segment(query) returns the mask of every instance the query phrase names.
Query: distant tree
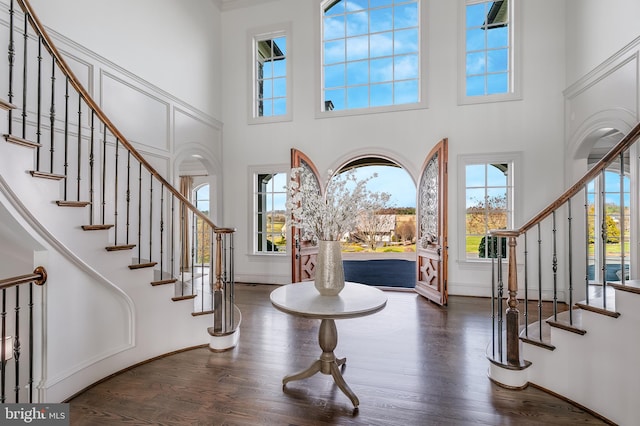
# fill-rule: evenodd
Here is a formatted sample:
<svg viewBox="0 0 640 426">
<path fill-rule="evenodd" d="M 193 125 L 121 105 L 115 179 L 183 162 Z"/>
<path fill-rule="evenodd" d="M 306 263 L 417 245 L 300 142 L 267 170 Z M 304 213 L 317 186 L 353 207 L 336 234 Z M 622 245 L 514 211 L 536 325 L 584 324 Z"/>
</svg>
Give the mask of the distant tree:
<svg viewBox="0 0 640 426">
<path fill-rule="evenodd" d="M 395 227 L 395 223 L 391 224 L 389 222 L 395 215 L 380 214 L 380 212 L 385 211 L 388 202 L 390 198 L 390 194 L 382 192 L 383 193 L 371 193 L 367 204 L 363 210 L 359 213 L 356 236 L 360 238 L 373 250 L 375 250 L 379 236 L 390 229 L 393 230 Z"/>
<path fill-rule="evenodd" d="M 415 219 L 403 222 L 398 225 L 395 232 L 400 237 L 401 241 L 411 241 L 415 237 L 416 227 Z"/>
<path fill-rule="evenodd" d="M 488 230 L 497 229 L 505 229 L 507 225 L 506 204 L 506 196 L 490 196 L 485 199 L 475 199 L 475 204 L 468 208 L 466 217 L 467 225 L 467 234 L 475 234 L 480 235 L 485 234 Z"/>
</svg>

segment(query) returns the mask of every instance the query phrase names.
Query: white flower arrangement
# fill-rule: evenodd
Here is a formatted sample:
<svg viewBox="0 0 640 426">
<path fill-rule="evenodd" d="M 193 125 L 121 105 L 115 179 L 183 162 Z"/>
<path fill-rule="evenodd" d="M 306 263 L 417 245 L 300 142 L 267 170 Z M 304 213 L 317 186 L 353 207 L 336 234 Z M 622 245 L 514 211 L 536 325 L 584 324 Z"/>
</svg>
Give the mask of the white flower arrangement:
<svg viewBox="0 0 640 426">
<path fill-rule="evenodd" d="M 375 211 L 384 207 L 390 198 L 390 194 L 382 192 L 372 192 L 367 189 L 367 181 L 377 177 L 377 173 L 365 179 L 357 179 L 354 169 L 334 175 L 330 169 L 327 174 L 328 180 L 325 184 L 325 192 L 321 192 L 315 176 L 307 168 L 300 167 L 291 169 L 290 179 L 287 188 L 288 195 L 286 205 L 289 225 L 303 230 L 303 238 L 313 240 L 340 241 L 346 233 L 355 230 L 359 215 L 364 211 Z"/>
</svg>

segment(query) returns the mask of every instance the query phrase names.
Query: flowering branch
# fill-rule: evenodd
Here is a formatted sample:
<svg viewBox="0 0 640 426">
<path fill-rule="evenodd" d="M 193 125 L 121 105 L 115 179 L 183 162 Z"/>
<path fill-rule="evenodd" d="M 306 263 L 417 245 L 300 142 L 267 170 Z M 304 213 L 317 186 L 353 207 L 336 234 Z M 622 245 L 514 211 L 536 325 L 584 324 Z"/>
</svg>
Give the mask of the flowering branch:
<svg viewBox="0 0 640 426">
<path fill-rule="evenodd" d="M 290 225 L 302 229 L 304 238 L 318 240 L 329 240 L 338 241 L 348 232 L 355 230 L 359 214 L 363 211 L 376 211 L 384 207 L 390 198 L 390 194 L 369 191 L 366 186 L 368 181 L 378 175 L 374 174 L 368 178 L 358 180 L 353 169 L 332 177 L 332 171 L 328 172 L 329 179 L 323 195 L 314 174 L 307 169 L 300 167 L 291 169 L 290 180 L 287 187 L 288 196 L 287 203 L 287 209 Z"/>
</svg>

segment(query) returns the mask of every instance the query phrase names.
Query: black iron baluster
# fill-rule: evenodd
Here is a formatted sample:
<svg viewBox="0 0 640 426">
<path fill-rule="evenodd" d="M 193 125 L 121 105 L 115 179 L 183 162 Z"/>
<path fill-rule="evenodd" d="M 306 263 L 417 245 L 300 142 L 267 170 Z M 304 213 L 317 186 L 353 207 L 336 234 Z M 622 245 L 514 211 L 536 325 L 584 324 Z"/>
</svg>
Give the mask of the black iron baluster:
<svg viewBox="0 0 640 426">
<path fill-rule="evenodd" d="M 528 319 L 529 315 L 528 296 L 529 287 L 528 284 L 528 246 L 527 231 L 524 234 L 524 295 L 524 316 L 525 332 L 525 336 L 528 337 L 528 327 L 529 323 Z M 540 340 L 542 340 L 542 336 L 540 336 Z"/>
<path fill-rule="evenodd" d="M 195 265 L 195 260 L 197 240 L 196 223 L 197 217 L 193 211 L 189 210 L 191 217 L 191 230 L 190 249 L 191 259 L 190 264 L 192 285 L 191 294 L 193 294 L 195 290 L 194 287 Z"/>
<path fill-rule="evenodd" d="M 68 152 L 69 118 L 69 79 L 67 76 L 65 84 L 65 107 L 64 130 L 64 173 L 63 200 L 66 201 L 68 200 L 68 169 L 69 165 L 68 158 Z"/>
<path fill-rule="evenodd" d="M 127 246 L 129 244 L 130 220 L 130 198 L 131 194 L 130 187 L 130 180 L 131 158 L 131 153 L 132 152 L 128 151 L 127 160 L 127 174 L 126 197 L 126 233 L 125 237 Z"/>
<path fill-rule="evenodd" d="M 7 293 L 5 288 L 2 291 L 2 311 L 0 312 L 1 324 L 1 338 L 0 345 L 1 343 L 0 354 L 0 403 L 5 403 L 6 399 L 6 368 L 7 358 L 5 341 L 7 337 L 6 330 L 6 297 Z"/>
<path fill-rule="evenodd" d="M 175 262 L 174 258 L 175 250 L 175 231 L 174 233 L 175 225 L 174 227 L 175 221 L 175 196 L 171 195 L 171 212 L 170 229 L 169 234 L 171 237 L 170 242 L 171 240 L 170 259 L 170 278 L 174 276 L 175 272 Z"/>
<path fill-rule="evenodd" d="M 150 171 L 150 182 L 149 197 L 150 195 L 149 204 L 149 262 L 153 261 L 152 251 L 153 247 L 152 243 L 153 227 L 153 175 Z"/>
<path fill-rule="evenodd" d="M 543 321 L 542 316 L 542 250 L 541 227 L 539 221 L 537 225 L 538 241 L 538 306 L 538 315 L 539 335 L 542 339 L 542 325 Z"/>
<path fill-rule="evenodd" d="M 13 353 L 15 372 L 14 370 L 15 378 L 15 385 L 14 389 L 15 397 L 15 403 L 19 403 L 19 399 L 20 384 L 19 380 L 20 374 L 20 360 L 19 362 L 20 354 L 20 311 L 20 286 L 18 285 L 15 290 L 16 290 L 15 307 L 15 329 L 13 343 Z"/>
<path fill-rule="evenodd" d="M 625 168 L 624 159 L 624 153 L 620 152 L 620 165 L 619 182 L 620 204 L 620 218 L 619 222 L 620 234 L 620 245 L 621 257 L 620 261 L 621 269 L 621 275 L 620 280 L 624 286 L 626 279 L 625 250 L 625 218 L 624 185 L 624 172 Z"/>
<path fill-rule="evenodd" d="M 491 299 L 490 303 L 492 326 L 492 356 L 495 360 L 496 352 L 496 329 L 497 325 L 496 310 L 496 293 L 498 284 L 496 274 L 496 258 L 491 256 Z"/>
<path fill-rule="evenodd" d="M 503 318 L 503 304 L 504 298 L 503 293 L 504 287 L 503 278 L 502 263 L 501 240 L 498 243 L 497 254 L 497 269 L 498 291 L 498 332 L 497 330 L 498 338 L 498 348 L 499 358 L 502 363 L 503 360 L 503 344 L 502 340 Z M 497 240 L 503 238 L 499 237 L 495 239 Z M 489 238 L 490 241 L 494 238 Z"/>
<path fill-rule="evenodd" d="M 554 321 L 557 321 L 557 272 L 558 268 L 557 247 L 557 238 L 556 215 L 556 209 L 552 213 L 552 242 L 553 246 L 552 261 L 553 285 L 553 311 Z"/>
<path fill-rule="evenodd" d="M 139 179 L 138 192 L 138 246 L 137 244 L 138 250 L 138 263 L 142 263 L 141 252 L 142 243 L 141 239 L 142 225 L 142 163 L 139 163 L 139 176 L 138 181 Z"/>
<path fill-rule="evenodd" d="M 56 60 L 54 56 L 52 56 L 52 63 L 51 86 L 51 94 L 50 117 L 50 173 L 54 173 L 54 163 L 55 141 L 55 114 L 56 116 L 55 107 L 55 83 L 56 79 L 55 75 L 56 67 Z"/>
<path fill-rule="evenodd" d="M 102 164 L 101 193 L 101 224 L 105 225 L 106 221 L 105 213 L 106 205 L 106 174 L 107 166 L 106 168 L 107 138 L 107 129 L 106 125 L 103 125 L 103 131 L 102 154 Z"/>
<path fill-rule="evenodd" d="M 34 374 L 34 330 L 34 316 L 33 289 L 34 283 L 30 281 L 29 286 L 29 305 L 28 303 L 29 311 L 29 372 L 28 387 L 29 403 L 33 403 L 33 396 Z"/>
<path fill-rule="evenodd" d="M 81 197 L 81 174 L 82 166 L 81 168 L 82 160 L 82 148 L 81 150 L 82 142 L 82 98 L 83 97 L 79 96 L 78 103 L 78 120 L 77 153 L 77 188 L 76 201 L 80 201 Z"/>
<path fill-rule="evenodd" d="M 27 82 L 28 78 L 28 62 L 27 58 L 28 54 L 28 30 L 29 26 L 28 21 L 28 14 L 24 13 L 24 17 L 23 40 L 23 76 L 22 99 L 22 138 L 26 140 L 26 130 L 27 108 L 27 90 L 28 86 Z"/>
<path fill-rule="evenodd" d="M 37 59 L 38 63 L 37 70 L 37 105 L 36 134 L 36 141 L 38 145 L 36 149 L 36 171 L 40 171 L 40 163 L 41 141 L 41 123 L 42 89 L 42 84 L 41 80 L 42 70 L 42 38 L 40 35 L 38 38 L 38 55 Z"/>
<path fill-rule="evenodd" d="M 9 11 L 9 33 L 8 56 L 8 68 L 9 66 L 8 75 L 9 80 L 8 95 L 8 102 L 12 104 L 13 98 L 13 76 L 15 55 L 14 32 L 14 0 L 11 0 Z M 9 109 L 8 114 L 8 134 L 12 134 L 12 124 L 13 118 L 12 109 Z M 26 86 L 25 82 L 22 86 Z M 26 57 L 24 61 L 26 64 Z"/>
<path fill-rule="evenodd" d="M 567 206 L 568 210 L 568 262 L 569 266 L 568 269 L 569 291 L 569 321 L 570 325 L 573 325 L 573 283 L 573 250 L 572 213 L 572 209 L 571 198 L 569 198 Z"/>
<path fill-rule="evenodd" d="M 227 233 L 229 234 L 225 234 L 228 241 L 228 260 L 227 265 L 229 266 L 225 268 L 225 274 L 226 280 L 224 281 L 230 283 L 230 290 L 228 290 L 229 299 L 230 321 L 230 330 L 235 330 L 235 284 L 234 257 L 234 237 L 232 233 Z"/>
<path fill-rule="evenodd" d="M 205 287 L 205 254 L 208 246 L 204 243 L 206 242 L 205 235 L 205 227 L 208 228 L 206 224 L 202 219 L 198 217 L 198 220 L 200 228 L 200 241 L 199 245 L 200 251 L 200 260 L 201 274 L 202 278 L 200 283 L 201 301 L 201 311 L 204 312 Z M 196 197 L 196 204 L 197 202 L 197 195 Z"/>
<path fill-rule="evenodd" d="M 90 141 L 89 166 L 89 203 L 90 223 L 93 224 L 94 210 L 94 174 L 95 152 L 95 111 L 91 109 L 91 118 Z"/>
<path fill-rule="evenodd" d="M 115 145 L 114 170 L 114 245 L 117 246 L 118 244 L 118 169 L 119 147 L 119 140 L 116 136 Z"/>
<path fill-rule="evenodd" d="M 161 281 L 164 277 L 163 278 L 164 271 L 164 255 L 163 251 L 164 247 L 163 248 L 164 240 L 164 196 L 165 188 L 164 184 L 161 185 L 160 200 L 160 249 L 159 253 L 160 259 L 159 258 L 160 278 Z"/>
</svg>

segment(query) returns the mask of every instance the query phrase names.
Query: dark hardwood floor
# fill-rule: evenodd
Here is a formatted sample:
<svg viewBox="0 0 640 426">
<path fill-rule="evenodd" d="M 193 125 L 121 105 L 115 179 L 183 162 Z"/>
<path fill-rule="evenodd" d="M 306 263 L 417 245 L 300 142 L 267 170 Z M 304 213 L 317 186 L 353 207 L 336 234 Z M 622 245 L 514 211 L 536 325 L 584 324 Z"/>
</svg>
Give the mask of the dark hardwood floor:
<svg viewBox="0 0 640 426">
<path fill-rule="evenodd" d="M 450 296 L 448 307 L 442 308 L 411 292 L 389 291 L 387 308 L 368 317 L 336 321 L 338 332 L 337 356 L 346 356 L 345 380 L 360 399 L 360 410 L 354 410 L 350 401 L 337 387 L 330 376 L 320 374 L 282 386 L 282 376 L 308 367 L 320 354 L 317 339 L 319 320 L 298 318 L 276 310 L 269 302 L 269 294 L 275 286 L 238 284 L 236 292 L 236 301 L 243 314 L 239 345 L 231 351 L 216 354 L 205 347 L 182 352 L 147 363 L 121 373 L 85 391 L 70 401 L 71 425 L 404 425 L 549 425 L 604 424 L 601 420 L 570 404 L 531 386 L 521 391 L 507 390 L 493 384 L 487 377 L 488 362 L 484 354 L 491 335 L 489 301 L 485 299 Z"/>
</svg>

